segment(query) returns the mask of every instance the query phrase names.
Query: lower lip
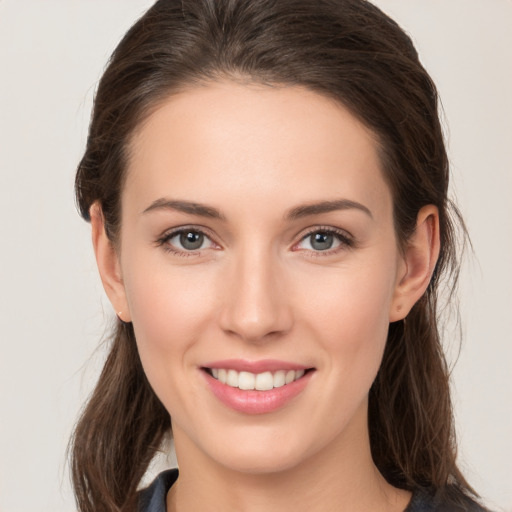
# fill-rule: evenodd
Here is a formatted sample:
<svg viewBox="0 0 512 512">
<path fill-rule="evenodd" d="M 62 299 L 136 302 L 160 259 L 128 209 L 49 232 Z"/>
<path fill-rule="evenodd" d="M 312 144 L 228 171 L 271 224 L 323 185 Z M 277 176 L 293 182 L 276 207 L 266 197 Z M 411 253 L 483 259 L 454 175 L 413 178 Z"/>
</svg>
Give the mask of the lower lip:
<svg viewBox="0 0 512 512">
<path fill-rule="evenodd" d="M 270 390 L 265 391 L 251 390 L 243 390 L 224 384 L 202 369 L 201 371 L 205 375 L 208 386 L 215 396 L 226 406 L 236 411 L 248 414 L 261 414 L 273 412 L 281 408 L 302 392 L 310 381 L 313 371 L 309 371 L 301 378 L 289 384 Z"/>
</svg>

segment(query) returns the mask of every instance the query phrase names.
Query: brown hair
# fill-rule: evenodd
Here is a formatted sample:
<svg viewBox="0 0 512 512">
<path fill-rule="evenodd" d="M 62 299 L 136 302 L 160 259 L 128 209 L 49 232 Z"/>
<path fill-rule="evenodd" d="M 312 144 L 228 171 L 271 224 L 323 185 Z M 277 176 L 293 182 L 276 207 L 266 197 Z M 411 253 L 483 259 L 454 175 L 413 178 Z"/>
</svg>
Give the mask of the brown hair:
<svg viewBox="0 0 512 512">
<path fill-rule="evenodd" d="M 438 112 L 438 98 L 435 86 L 420 62 L 411 40 L 397 24 L 369 2 L 359 0 L 160 0 L 131 28 L 115 50 L 97 90 L 85 153 L 77 169 L 76 196 L 81 215 L 89 221 L 89 209 L 96 200 L 101 204 L 107 234 L 114 245 L 119 231 L 120 201 L 130 137 L 140 122 L 166 98 L 185 87 L 223 78 L 275 85 L 300 85 L 339 101 L 378 136 L 384 173 L 393 195 L 395 227 L 399 241 L 404 247 L 415 228 L 418 210 L 429 203 L 438 207 L 440 218 L 441 253 L 429 287 L 404 321 L 391 324 L 382 364 L 369 396 L 369 423 L 371 447 L 375 463 L 388 482 L 405 489 L 428 485 L 455 497 L 473 492 L 457 468 L 455 439 L 447 369 L 438 332 L 438 287 L 443 275 L 453 291 L 458 269 L 453 225 L 449 212 L 455 212 L 455 221 L 460 219 L 448 200 L 448 162 Z M 170 417 L 151 389 L 140 364 L 132 325 L 118 322 L 111 350 L 98 383 L 78 423 L 72 441 L 72 475 L 80 512 L 128 510 L 136 509 L 137 485 L 170 427 Z"/>
</svg>

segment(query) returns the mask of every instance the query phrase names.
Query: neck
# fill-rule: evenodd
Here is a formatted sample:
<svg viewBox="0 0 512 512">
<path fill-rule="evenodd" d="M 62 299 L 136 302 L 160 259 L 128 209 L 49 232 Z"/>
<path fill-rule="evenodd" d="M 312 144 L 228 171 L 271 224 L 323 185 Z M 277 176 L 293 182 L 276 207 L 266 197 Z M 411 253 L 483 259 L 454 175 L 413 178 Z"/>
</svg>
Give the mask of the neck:
<svg viewBox="0 0 512 512">
<path fill-rule="evenodd" d="M 167 512 L 191 512 L 197 510 L 210 510 L 213 503 L 216 510 L 231 512 L 244 512 L 293 510 L 297 512 L 320 510 L 324 512 L 349 510 L 353 512 L 365 511 L 400 512 L 405 509 L 410 499 L 410 493 L 390 486 L 378 471 L 371 457 L 367 427 L 362 435 L 351 436 L 346 431 L 342 439 L 335 440 L 320 451 L 291 468 L 276 472 L 264 473 L 241 472 L 222 466 L 201 452 L 179 428 L 174 428 L 175 445 L 180 469 L 179 479 L 167 496 Z"/>
</svg>

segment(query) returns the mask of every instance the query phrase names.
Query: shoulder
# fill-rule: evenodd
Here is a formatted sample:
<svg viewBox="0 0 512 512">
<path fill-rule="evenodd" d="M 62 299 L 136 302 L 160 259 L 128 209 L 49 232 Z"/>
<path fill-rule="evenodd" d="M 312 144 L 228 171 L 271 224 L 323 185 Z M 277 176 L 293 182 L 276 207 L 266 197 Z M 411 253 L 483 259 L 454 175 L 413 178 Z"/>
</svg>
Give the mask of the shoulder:
<svg viewBox="0 0 512 512">
<path fill-rule="evenodd" d="M 491 512 L 453 486 L 449 486 L 441 490 L 435 490 L 424 488 L 419 488 L 414 491 L 411 501 L 404 512 Z"/>
<path fill-rule="evenodd" d="M 159 474 L 151 484 L 150 486 L 140 491 L 139 496 L 139 512 L 166 512 L 166 496 L 168 491 L 178 478 L 178 468 L 167 470 Z"/>
<path fill-rule="evenodd" d="M 491 512 L 472 499 L 453 487 L 449 487 L 442 490 L 437 491 L 425 488 L 419 488 L 415 490 L 408 506 L 404 512 Z M 174 468 L 160 473 L 148 487 L 140 491 L 139 496 L 139 508 L 138 512 L 166 512 L 166 496 L 168 491 L 178 478 L 178 469 Z"/>
</svg>

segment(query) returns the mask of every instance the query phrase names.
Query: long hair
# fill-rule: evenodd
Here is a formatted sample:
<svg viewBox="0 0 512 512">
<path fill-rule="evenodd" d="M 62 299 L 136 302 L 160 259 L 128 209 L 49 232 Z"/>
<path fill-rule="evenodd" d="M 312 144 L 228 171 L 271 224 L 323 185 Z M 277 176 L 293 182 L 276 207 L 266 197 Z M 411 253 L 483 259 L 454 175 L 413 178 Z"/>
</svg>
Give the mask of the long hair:
<svg viewBox="0 0 512 512">
<path fill-rule="evenodd" d="M 378 142 L 382 168 L 393 197 L 395 230 L 401 247 L 406 247 L 421 207 L 431 203 L 439 209 L 441 253 L 428 290 L 413 308 L 405 321 L 391 324 L 382 364 L 369 396 L 369 426 L 372 455 L 376 466 L 392 485 L 411 490 L 418 486 L 433 487 L 447 494 L 469 494 L 473 492 L 456 466 L 456 449 L 448 373 L 438 333 L 438 290 L 441 280 L 454 289 L 458 271 L 454 222 L 460 220 L 447 195 L 449 174 L 448 162 L 438 110 L 437 89 L 421 64 L 409 36 L 392 20 L 366 0 L 158 0 L 127 33 L 114 52 L 97 89 L 85 153 L 78 167 L 76 178 L 76 197 L 81 216 L 90 221 L 89 209 L 96 200 L 101 206 L 107 235 L 115 247 L 118 241 L 121 197 L 131 134 L 170 95 L 195 85 L 222 79 L 265 84 L 302 86 L 340 102 L 372 131 Z M 98 383 L 77 424 L 71 446 L 71 467 L 77 501 L 80 512 L 135 510 L 138 484 L 165 435 L 170 432 L 170 417 L 148 384 L 139 359 L 133 328 L 119 321 L 112 339 L 111 350 Z"/>
</svg>

